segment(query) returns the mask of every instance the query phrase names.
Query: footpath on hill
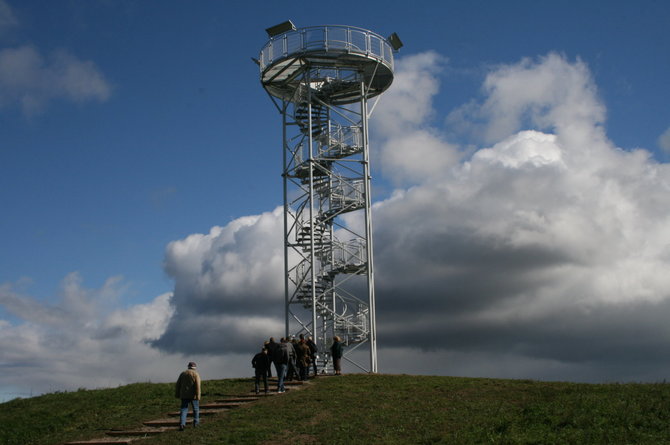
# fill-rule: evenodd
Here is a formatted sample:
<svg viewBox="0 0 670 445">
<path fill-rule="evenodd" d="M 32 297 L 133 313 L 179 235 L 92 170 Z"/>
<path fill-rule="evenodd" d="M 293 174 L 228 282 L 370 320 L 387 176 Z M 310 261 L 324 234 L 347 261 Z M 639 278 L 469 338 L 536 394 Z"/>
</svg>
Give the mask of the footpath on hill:
<svg viewBox="0 0 670 445">
<path fill-rule="evenodd" d="M 62 445 L 117 445 L 130 444 L 139 440 L 157 436 L 169 431 L 179 431 L 180 422 L 179 417 L 179 410 L 170 412 L 158 419 L 146 420 L 142 425 L 135 428 L 119 429 L 113 429 L 106 432 L 104 437 L 98 437 L 87 440 L 67 441 Z M 262 400 L 267 397 L 278 395 L 275 385 L 270 383 L 276 383 L 276 379 L 271 379 L 268 383 L 271 388 L 267 394 L 262 393 L 257 395 L 252 393 L 229 395 L 209 401 L 200 404 L 200 424 L 207 422 L 207 419 L 216 416 L 224 415 L 232 409 Z M 299 390 L 311 381 L 285 381 L 287 391 Z M 192 428 L 192 410 L 189 409 L 187 424 Z"/>
</svg>

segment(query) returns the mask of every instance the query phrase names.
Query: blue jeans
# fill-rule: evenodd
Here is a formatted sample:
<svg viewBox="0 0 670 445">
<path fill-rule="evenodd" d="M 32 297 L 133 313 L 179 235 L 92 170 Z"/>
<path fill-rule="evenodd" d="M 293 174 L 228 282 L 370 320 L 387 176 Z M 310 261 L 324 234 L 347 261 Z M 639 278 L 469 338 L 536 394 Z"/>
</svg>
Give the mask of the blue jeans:
<svg viewBox="0 0 670 445">
<path fill-rule="evenodd" d="M 292 380 L 294 375 L 295 375 L 297 379 L 298 374 L 296 365 L 296 361 L 295 357 L 291 357 L 289 361 L 289 363 L 287 367 L 287 375 L 289 378 L 289 380 Z"/>
<path fill-rule="evenodd" d="M 287 368 L 287 364 L 279 364 L 278 367 L 278 391 L 285 391 L 284 382 L 284 381 L 286 374 Z"/>
<path fill-rule="evenodd" d="M 185 427 L 188 412 L 189 404 L 191 404 L 193 408 L 193 412 L 194 424 L 197 425 L 199 424 L 199 400 L 189 399 L 181 399 L 180 420 L 180 425 Z"/>
</svg>

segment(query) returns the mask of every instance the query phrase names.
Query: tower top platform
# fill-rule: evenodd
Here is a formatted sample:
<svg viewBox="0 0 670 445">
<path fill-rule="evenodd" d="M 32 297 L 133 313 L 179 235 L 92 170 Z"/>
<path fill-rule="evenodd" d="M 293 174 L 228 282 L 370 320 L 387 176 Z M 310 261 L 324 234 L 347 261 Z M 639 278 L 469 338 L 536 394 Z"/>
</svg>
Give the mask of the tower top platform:
<svg viewBox="0 0 670 445">
<path fill-rule="evenodd" d="M 387 39 L 371 31 L 355 27 L 338 25 L 322 25 L 291 30 L 272 37 L 261 50 L 259 60 L 261 84 L 272 96 L 291 102 L 303 100 L 302 94 L 306 88 L 304 75 L 308 73 L 308 86 L 325 101 L 334 104 L 344 104 L 358 102 L 364 94 L 368 99 L 383 93 L 393 82 L 393 47 Z M 365 92 L 360 88 L 362 79 Z"/>
</svg>

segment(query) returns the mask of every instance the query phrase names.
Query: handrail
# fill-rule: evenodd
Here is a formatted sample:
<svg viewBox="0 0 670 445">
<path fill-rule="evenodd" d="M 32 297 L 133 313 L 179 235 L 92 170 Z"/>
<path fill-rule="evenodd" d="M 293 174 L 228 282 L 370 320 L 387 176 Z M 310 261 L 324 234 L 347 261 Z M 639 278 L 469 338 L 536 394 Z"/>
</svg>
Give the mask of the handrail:
<svg viewBox="0 0 670 445">
<path fill-rule="evenodd" d="M 387 39 L 378 34 L 368 30 L 351 26 L 337 25 L 324 25 L 301 28 L 272 37 L 261 50 L 259 59 L 261 72 L 276 61 L 287 58 L 291 55 L 314 51 L 337 52 L 344 52 L 354 54 L 362 54 L 369 58 L 377 59 L 386 64 L 389 68 L 393 69 L 393 49 Z"/>
</svg>

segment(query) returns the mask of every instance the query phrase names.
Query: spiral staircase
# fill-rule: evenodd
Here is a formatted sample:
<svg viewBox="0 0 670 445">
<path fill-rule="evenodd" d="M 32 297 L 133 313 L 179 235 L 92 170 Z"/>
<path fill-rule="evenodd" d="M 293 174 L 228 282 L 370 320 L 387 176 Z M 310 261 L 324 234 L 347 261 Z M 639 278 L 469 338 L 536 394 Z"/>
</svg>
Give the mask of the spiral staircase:
<svg viewBox="0 0 670 445">
<path fill-rule="evenodd" d="M 331 329 L 326 330 L 320 339 L 322 344 L 329 344 L 334 336 L 339 336 L 348 346 L 366 341 L 369 333 L 369 305 L 340 288 L 339 283 L 347 280 L 346 275 L 366 275 L 367 265 L 364 239 L 355 236 L 347 241 L 338 240 L 334 233 L 335 220 L 345 214 L 365 208 L 364 178 L 357 176 L 346 176 L 336 169 L 339 161 L 361 154 L 362 149 L 360 126 L 352 125 L 347 126 L 330 119 L 331 109 L 326 103 L 330 91 L 311 90 L 312 101 L 299 101 L 294 108 L 293 119 L 300 132 L 317 146 L 316 154 L 307 159 L 298 158 L 291 175 L 297 179 L 305 190 L 312 189 L 316 206 L 311 218 L 300 219 L 300 223 L 295 232 L 295 247 L 300 249 L 304 257 L 295 268 L 292 279 L 295 291 L 291 301 L 308 310 L 314 310 L 320 318 L 330 324 Z M 319 367 L 327 367 L 328 355 L 326 350 Z M 314 264 L 314 274 L 312 278 L 312 264 Z"/>
</svg>

